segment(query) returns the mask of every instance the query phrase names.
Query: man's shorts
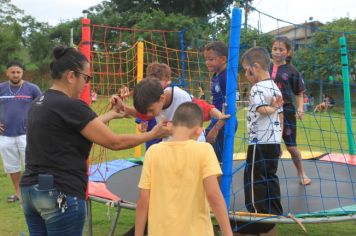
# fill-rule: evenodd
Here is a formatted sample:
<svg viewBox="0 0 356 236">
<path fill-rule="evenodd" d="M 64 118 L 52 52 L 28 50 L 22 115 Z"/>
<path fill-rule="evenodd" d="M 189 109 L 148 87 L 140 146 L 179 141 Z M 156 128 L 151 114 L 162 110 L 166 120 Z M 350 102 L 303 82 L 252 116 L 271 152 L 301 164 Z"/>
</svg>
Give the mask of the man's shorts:
<svg viewBox="0 0 356 236">
<path fill-rule="evenodd" d="M 26 135 L 23 135 L 15 137 L 9 137 L 0 135 L 0 154 L 3 160 L 3 163 L 5 172 L 10 174 L 13 173 L 20 172 L 21 170 L 21 163 L 24 163 L 25 155 L 26 139 Z"/>
<path fill-rule="evenodd" d="M 283 107 L 284 122 L 283 125 L 283 135 L 282 135 L 284 142 L 286 146 L 297 146 L 296 140 L 297 130 L 296 112 L 294 106 L 292 105 L 288 105 Z"/>
</svg>

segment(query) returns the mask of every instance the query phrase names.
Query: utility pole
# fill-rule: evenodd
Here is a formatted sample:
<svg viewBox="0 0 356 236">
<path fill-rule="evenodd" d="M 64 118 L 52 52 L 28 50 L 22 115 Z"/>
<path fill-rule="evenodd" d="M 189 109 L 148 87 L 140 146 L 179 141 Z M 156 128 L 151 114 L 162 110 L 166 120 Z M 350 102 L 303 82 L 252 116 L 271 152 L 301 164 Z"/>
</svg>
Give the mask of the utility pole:
<svg viewBox="0 0 356 236">
<path fill-rule="evenodd" d="M 74 40 L 73 39 L 74 35 L 73 28 L 71 28 L 70 31 L 70 42 L 69 43 L 70 47 L 74 47 Z"/>
</svg>

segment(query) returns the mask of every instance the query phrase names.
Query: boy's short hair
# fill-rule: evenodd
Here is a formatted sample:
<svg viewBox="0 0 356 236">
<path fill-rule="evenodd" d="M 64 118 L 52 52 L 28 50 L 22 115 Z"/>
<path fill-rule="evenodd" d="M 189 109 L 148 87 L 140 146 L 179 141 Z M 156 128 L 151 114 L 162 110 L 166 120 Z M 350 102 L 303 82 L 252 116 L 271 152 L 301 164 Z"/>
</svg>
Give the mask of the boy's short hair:
<svg viewBox="0 0 356 236">
<path fill-rule="evenodd" d="M 152 63 L 148 65 L 146 71 L 146 77 L 154 77 L 161 81 L 166 79 L 166 78 L 170 77 L 170 68 L 167 64 L 163 63 Z"/>
<path fill-rule="evenodd" d="M 265 48 L 261 47 L 253 47 L 248 50 L 242 55 L 241 62 L 244 63 L 245 61 L 251 66 L 255 63 L 259 64 L 262 68 L 264 70 L 268 71 L 271 61 L 270 56 L 268 52 Z"/>
<path fill-rule="evenodd" d="M 163 94 L 163 90 L 159 80 L 154 78 L 149 79 L 146 78 L 141 81 L 134 87 L 133 94 L 133 102 L 135 109 L 139 112 L 146 115 L 148 107 L 155 103 L 159 101 L 162 94 Z"/>
<path fill-rule="evenodd" d="M 218 54 L 216 55 L 228 57 L 228 48 L 226 44 L 224 42 L 220 41 L 216 41 L 214 42 L 209 43 L 204 47 L 204 51 L 207 51 L 212 50 L 216 52 Z"/>
<path fill-rule="evenodd" d="M 23 70 L 25 70 L 25 66 L 19 61 L 15 60 L 14 61 L 10 61 L 7 65 L 6 67 L 7 69 L 13 66 L 15 66 L 21 68 Z"/>
<path fill-rule="evenodd" d="M 181 126 L 189 128 L 192 128 L 198 126 L 202 126 L 203 124 L 203 113 L 201 108 L 196 104 L 192 102 L 185 102 L 180 105 L 176 110 L 173 117 L 173 126 Z"/>
</svg>

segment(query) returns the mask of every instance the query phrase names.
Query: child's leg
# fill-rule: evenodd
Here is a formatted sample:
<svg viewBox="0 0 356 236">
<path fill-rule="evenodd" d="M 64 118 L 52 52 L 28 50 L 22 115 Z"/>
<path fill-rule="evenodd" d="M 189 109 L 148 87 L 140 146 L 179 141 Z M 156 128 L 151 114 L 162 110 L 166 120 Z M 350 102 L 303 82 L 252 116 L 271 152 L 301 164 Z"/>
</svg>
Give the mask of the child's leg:
<svg viewBox="0 0 356 236">
<path fill-rule="evenodd" d="M 294 164 L 297 170 L 297 174 L 300 180 L 300 183 L 303 185 L 307 185 L 311 184 L 311 180 L 307 175 L 304 169 L 304 167 L 302 161 L 301 153 L 300 152 L 296 146 L 287 146 L 287 150 L 288 150 L 292 158 Z"/>
<path fill-rule="evenodd" d="M 248 148 L 246 162 L 246 164 L 244 172 L 244 187 L 245 203 L 246 209 L 250 212 L 255 212 L 255 208 L 253 207 L 252 200 L 252 185 L 251 181 L 252 167 L 253 156 L 253 152 L 255 145 L 249 145 Z"/>
<path fill-rule="evenodd" d="M 264 145 L 264 148 L 261 150 L 265 159 L 266 183 L 267 190 L 267 194 L 266 198 L 268 199 L 267 204 L 267 213 L 271 213 L 274 214 L 279 215 L 283 214 L 283 210 L 280 199 L 281 195 L 280 190 L 279 179 L 277 175 L 278 164 L 279 160 L 280 146 L 279 144 L 273 144 L 269 145 Z"/>
<path fill-rule="evenodd" d="M 270 145 L 249 145 L 244 176 L 245 200 L 245 204 L 248 211 L 252 212 L 278 214 L 277 215 L 284 213 L 280 202 L 280 192 L 279 181 L 276 173 L 278 166 L 278 160 L 280 145 Z"/>
<path fill-rule="evenodd" d="M 300 180 L 300 184 L 307 185 L 311 183 L 311 179 L 307 176 L 304 170 L 301 154 L 299 150 L 297 149 L 296 138 L 297 133 L 296 122 L 296 118 L 294 113 L 292 112 L 284 112 L 284 119 L 283 138 L 286 146 L 292 158 L 294 164 L 297 170 L 297 174 Z"/>
</svg>

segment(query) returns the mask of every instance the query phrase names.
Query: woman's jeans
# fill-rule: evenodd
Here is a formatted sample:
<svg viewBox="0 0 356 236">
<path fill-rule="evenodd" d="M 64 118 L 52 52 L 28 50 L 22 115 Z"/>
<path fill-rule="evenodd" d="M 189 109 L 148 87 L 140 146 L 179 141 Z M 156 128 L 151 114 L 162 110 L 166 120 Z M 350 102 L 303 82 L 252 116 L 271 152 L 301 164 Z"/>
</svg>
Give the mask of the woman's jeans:
<svg viewBox="0 0 356 236">
<path fill-rule="evenodd" d="M 45 235 L 54 236 L 64 236 L 62 235 L 71 236 L 82 236 L 85 221 L 86 209 L 86 205 L 85 200 L 79 199 L 76 197 L 66 195 L 65 199 L 66 207 L 59 207 L 57 199 L 60 194 L 55 188 L 50 190 L 39 190 L 36 184 L 33 186 L 22 186 L 21 189 L 22 204 L 24 213 L 29 230 L 30 236 L 41 236 Z"/>
</svg>

